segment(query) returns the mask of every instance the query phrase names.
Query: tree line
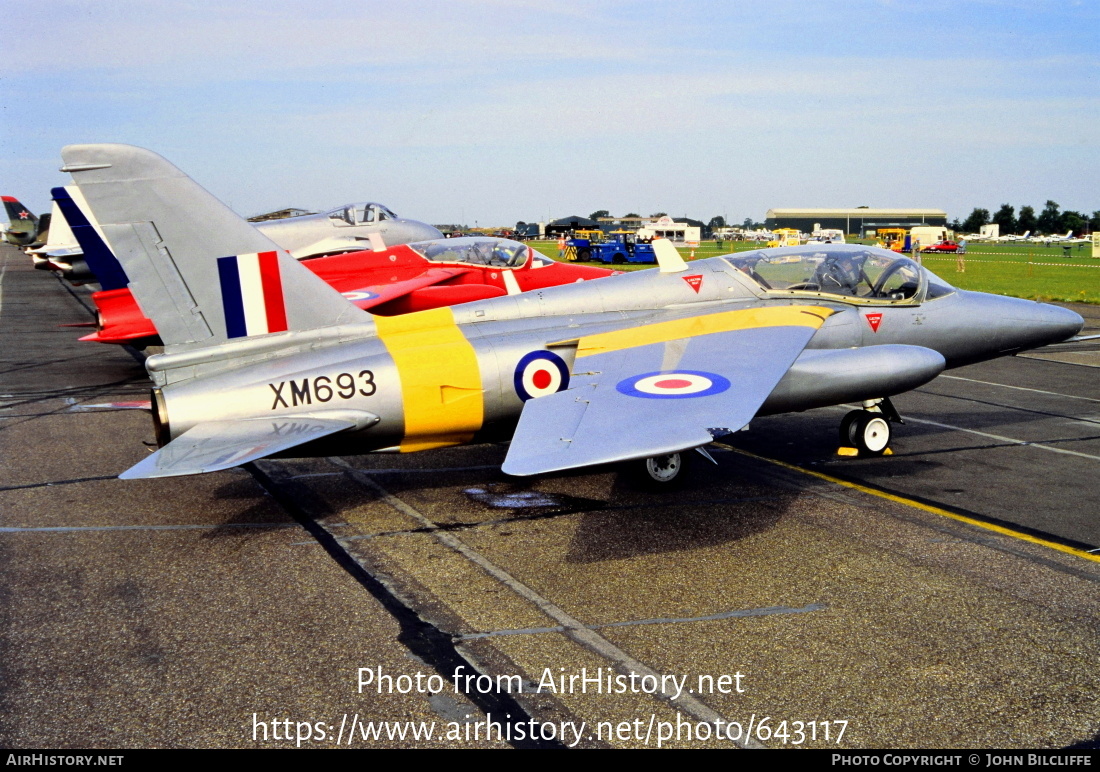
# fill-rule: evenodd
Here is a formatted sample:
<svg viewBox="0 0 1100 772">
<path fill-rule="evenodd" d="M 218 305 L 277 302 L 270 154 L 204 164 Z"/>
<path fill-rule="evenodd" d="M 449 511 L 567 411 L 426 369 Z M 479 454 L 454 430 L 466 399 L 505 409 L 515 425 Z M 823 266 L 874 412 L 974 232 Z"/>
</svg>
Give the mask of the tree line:
<svg viewBox="0 0 1100 772">
<path fill-rule="evenodd" d="M 989 210 L 982 208 L 975 208 L 966 220 L 960 223 L 957 218 L 949 225 L 954 231 L 965 233 L 977 233 L 983 225 L 993 223 L 998 224 L 1001 235 L 1029 233 L 1036 234 L 1060 234 L 1070 231 L 1076 236 L 1088 232 L 1100 230 L 1100 210 L 1094 211 L 1090 215 L 1071 210 L 1060 211 L 1060 204 L 1048 199 L 1043 209 L 1037 216 L 1032 206 L 1021 206 L 1018 217 L 1014 208 L 1011 204 L 1002 204 L 999 210 L 991 217 Z"/>
</svg>

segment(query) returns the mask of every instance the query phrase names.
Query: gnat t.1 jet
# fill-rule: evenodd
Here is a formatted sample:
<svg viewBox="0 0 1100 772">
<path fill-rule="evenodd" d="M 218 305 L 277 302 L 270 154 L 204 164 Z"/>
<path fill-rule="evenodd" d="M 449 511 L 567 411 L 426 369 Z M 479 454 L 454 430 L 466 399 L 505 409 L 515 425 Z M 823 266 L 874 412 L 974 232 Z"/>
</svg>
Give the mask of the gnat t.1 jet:
<svg viewBox="0 0 1100 772">
<path fill-rule="evenodd" d="M 769 249 L 684 263 L 667 241 L 657 241 L 660 268 L 396 317 L 371 317 L 280 250 L 168 162 L 147 150 L 121 145 L 80 145 L 63 149 L 64 171 L 71 172 L 131 281 L 130 286 L 163 337 L 166 352 L 146 360 L 153 382 L 153 414 L 160 450 L 121 475 L 130 479 L 219 471 L 267 456 L 421 450 L 511 436 L 504 472 L 529 475 L 611 462 L 639 461 L 652 479 L 665 482 L 678 476 L 683 454 L 762 415 L 853 402 L 864 406 L 847 417 L 842 429 L 863 453 L 882 453 L 890 439 L 890 397 L 928 382 L 942 370 L 1066 339 L 1081 329 L 1082 317 L 1059 307 L 955 289 L 920 266 L 892 252 L 855 245 L 822 245 Z"/>
<path fill-rule="evenodd" d="M 358 251 L 304 261 L 303 265 L 362 309 L 385 316 L 435 308 L 609 276 L 620 272 L 611 269 L 555 262 L 538 254 L 528 246 L 512 240 L 488 237 L 436 239 L 374 251 Z M 102 288 L 91 295 L 96 308 L 96 332 L 81 340 L 144 346 L 162 343 L 152 320 L 145 316 L 128 287 L 129 279 L 105 241 L 97 224 L 73 197 L 82 198 L 77 189 L 54 188 L 54 203 L 74 225 L 71 231 Z"/>
<path fill-rule="evenodd" d="M 279 246 L 301 261 L 323 256 L 365 251 L 378 251 L 406 243 L 444 238 L 439 230 L 423 222 L 400 218 L 383 205 L 375 203 L 361 203 L 346 205 L 324 213 L 261 222 L 252 224 Z M 36 266 L 58 271 L 69 281 L 77 285 L 97 281 L 97 275 L 84 256 L 81 248 L 59 251 L 44 262 L 36 258 Z M 79 191 L 67 191 L 63 188 L 55 188 L 51 191 L 62 216 L 75 222 L 73 213 L 80 199 Z"/>
<path fill-rule="evenodd" d="M 322 213 L 263 222 L 255 224 L 267 237 L 290 252 L 293 257 L 303 260 L 324 255 L 331 255 L 367 249 L 380 250 L 396 245 L 443 238 L 442 232 L 432 226 L 418 221 L 399 218 L 389 208 L 377 203 L 368 202 L 347 205 Z"/>
</svg>

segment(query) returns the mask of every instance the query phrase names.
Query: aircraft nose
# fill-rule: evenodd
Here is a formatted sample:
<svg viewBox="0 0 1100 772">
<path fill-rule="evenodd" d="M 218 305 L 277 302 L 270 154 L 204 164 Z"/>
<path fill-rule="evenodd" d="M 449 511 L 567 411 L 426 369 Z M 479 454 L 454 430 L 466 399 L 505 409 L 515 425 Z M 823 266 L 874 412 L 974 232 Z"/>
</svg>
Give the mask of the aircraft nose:
<svg viewBox="0 0 1100 772">
<path fill-rule="evenodd" d="M 1020 313 L 1014 314 L 1022 324 L 1016 326 L 1017 334 L 1013 336 L 1022 347 L 1029 349 L 1060 342 L 1077 334 L 1084 325 L 1084 319 L 1074 311 L 1051 304 L 1035 303 L 1023 314 L 1025 318 L 1019 319 Z"/>
<path fill-rule="evenodd" d="M 1072 310 L 1047 304 L 1041 304 L 1045 315 L 1044 324 L 1049 329 L 1053 342 L 1061 341 L 1078 334 L 1084 326 L 1084 318 Z"/>
</svg>

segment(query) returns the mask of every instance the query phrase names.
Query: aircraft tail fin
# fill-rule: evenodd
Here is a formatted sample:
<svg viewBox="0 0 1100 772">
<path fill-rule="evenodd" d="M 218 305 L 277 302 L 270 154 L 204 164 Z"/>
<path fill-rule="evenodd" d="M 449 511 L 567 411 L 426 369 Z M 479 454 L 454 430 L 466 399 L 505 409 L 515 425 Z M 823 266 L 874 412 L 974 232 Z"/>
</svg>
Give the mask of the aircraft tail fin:
<svg viewBox="0 0 1100 772">
<path fill-rule="evenodd" d="M 10 227 L 6 228 L 8 241 L 14 244 L 24 245 L 33 241 L 38 232 L 38 218 L 32 213 L 15 198 L 10 196 L 0 196 L 6 212 Z"/>
<path fill-rule="evenodd" d="M 79 188 L 75 186 L 53 188 L 51 192 L 54 202 L 72 233 L 73 237 L 80 246 L 88 266 L 95 275 L 103 290 L 123 289 L 129 282 L 127 275 L 106 242 L 95 221 L 87 215 L 88 207 Z"/>
<path fill-rule="evenodd" d="M 164 158 L 148 150 L 121 144 L 70 145 L 62 150 L 63 170 L 71 173 L 91 219 L 117 259 L 143 312 L 152 320 L 168 350 L 190 350 L 258 336 L 364 322 L 369 317 Z"/>
</svg>

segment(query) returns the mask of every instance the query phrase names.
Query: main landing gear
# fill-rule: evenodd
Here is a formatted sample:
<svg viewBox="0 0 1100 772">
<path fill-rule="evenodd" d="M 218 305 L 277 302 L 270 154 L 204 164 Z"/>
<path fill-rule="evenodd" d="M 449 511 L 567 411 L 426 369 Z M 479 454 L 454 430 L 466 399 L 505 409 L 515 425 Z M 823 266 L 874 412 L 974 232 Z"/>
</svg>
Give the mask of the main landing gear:
<svg viewBox="0 0 1100 772">
<path fill-rule="evenodd" d="M 673 488 L 683 483 L 687 475 L 687 471 L 697 459 L 690 450 L 670 454 L 651 457 L 627 463 L 631 475 L 641 487 L 663 489 Z M 698 447 L 693 451 L 717 466 L 716 461 L 704 447 Z"/>
<path fill-rule="evenodd" d="M 888 398 L 863 402 L 863 409 L 852 411 L 845 416 L 840 425 L 839 434 L 840 447 L 837 454 L 848 456 L 878 456 L 890 454 L 891 423 L 905 424 L 903 420 Z"/>
</svg>

